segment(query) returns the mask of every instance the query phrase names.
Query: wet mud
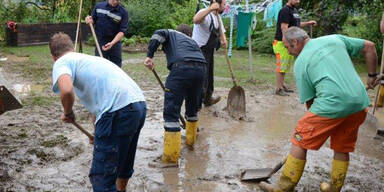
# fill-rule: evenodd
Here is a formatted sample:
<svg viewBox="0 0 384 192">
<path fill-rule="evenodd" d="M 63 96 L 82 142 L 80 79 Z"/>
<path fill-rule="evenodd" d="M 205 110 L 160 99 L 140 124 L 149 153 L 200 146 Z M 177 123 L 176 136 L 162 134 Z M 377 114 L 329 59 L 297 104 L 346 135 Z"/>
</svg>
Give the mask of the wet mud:
<svg viewBox="0 0 384 192">
<path fill-rule="evenodd" d="M 162 116 L 163 96 L 161 88 L 152 82 L 137 82 L 144 91 L 147 101 L 148 109 L 146 122 L 139 139 L 134 176 L 130 179 L 127 190 L 143 192 L 154 191 L 261 191 L 256 183 L 240 182 L 241 169 L 273 167 L 287 155 L 290 148 L 290 136 L 298 120 L 306 111 L 305 107 L 299 103 L 297 93 L 287 97 L 275 96 L 272 90 L 245 90 L 247 106 L 246 118 L 241 121 L 232 119 L 224 109 L 226 104 L 229 89 L 218 88 L 216 92 L 223 99 L 216 105 L 201 110 L 200 115 L 200 130 L 193 150 L 185 146 L 183 135 L 181 156 L 178 166 L 161 168 L 155 165 L 160 161 L 163 147 L 163 123 Z M 92 191 L 88 176 L 93 150 L 86 136 L 70 124 L 65 124 L 60 121 L 61 107 L 58 97 L 53 95 L 57 100 L 50 105 L 28 107 L 15 111 L 8 112 L 0 116 L 0 191 Z M 349 171 L 343 191 L 355 192 L 370 191 L 384 191 L 384 152 L 383 139 L 373 139 L 376 134 L 376 126 L 371 122 L 366 122 L 360 129 L 356 150 L 351 156 Z M 309 151 L 305 171 L 296 191 L 318 191 L 321 181 L 328 181 L 333 153 L 328 142 L 318 151 Z M 2 69 L 2 74 L 10 85 L 29 85 L 30 88 L 20 92 L 13 86 L 12 91 L 22 99 L 29 97 L 29 90 L 36 87 L 50 94 L 49 89 L 39 87 L 32 82 L 23 82 L 22 78 L 16 78 L 15 74 L 6 74 Z M 91 131 L 90 114 L 76 101 L 75 112 L 80 124 Z M 281 170 L 271 178 L 272 183 L 277 180 Z"/>
</svg>

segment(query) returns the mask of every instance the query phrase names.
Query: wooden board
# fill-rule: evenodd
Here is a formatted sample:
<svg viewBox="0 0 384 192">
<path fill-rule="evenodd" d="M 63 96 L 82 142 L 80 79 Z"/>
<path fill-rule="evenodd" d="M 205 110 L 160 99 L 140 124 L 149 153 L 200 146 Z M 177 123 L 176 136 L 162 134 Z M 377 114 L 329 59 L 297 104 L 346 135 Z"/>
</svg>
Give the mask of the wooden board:
<svg viewBox="0 0 384 192">
<path fill-rule="evenodd" d="M 12 32 L 7 30 L 6 37 L 8 45 L 15 46 L 41 45 L 49 43 L 50 37 L 54 34 L 58 32 L 63 32 L 69 35 L 74 42 L 76 34 L 77 23 L 58 23 L 56 24 L 17 24 L 17 32 Z M 81 27 L 82 33 L 81 40 L 87 40 L 90 35 L 90 31 L 89 26 L 82 22 Z"/>
</svg>

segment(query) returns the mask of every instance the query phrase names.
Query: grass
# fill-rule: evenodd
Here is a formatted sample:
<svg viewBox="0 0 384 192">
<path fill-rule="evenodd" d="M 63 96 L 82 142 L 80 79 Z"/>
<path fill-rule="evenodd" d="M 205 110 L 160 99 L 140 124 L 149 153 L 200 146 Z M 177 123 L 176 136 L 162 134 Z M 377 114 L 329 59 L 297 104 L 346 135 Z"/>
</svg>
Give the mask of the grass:
<svg viewBox="0 0 384 192">
<path fill-rule="evenodd" d="M 248 88 L 252 88 L 256 86 L 261 87 L 266 87 L 275 83 L 275 75 L 274 71 L 275 65 L 275 59 L 273 55 L 270 55 L 253 53 L 253 60 L 252 60 L 254 71 L 254 75 L 252 79 L 251 76 L 248 55 L 248 51 L 244 50 L 239 51 L 234 49 L 232 57 L 230 60 L 234 73 L 235 77 L 240 85 Z M 216 78 L 215 83 L 215 87 L 224 87 L 229 88 L 233 86 L 228 66 L 225 58 L 224 51 L 220 50 L 215 57 L 214 73 Z M 139 64 L 132 64 L 124 65 L 123 68 L 133 79 L 138 80 L 142 79 L 155 81 L 155 79 L 151 72 L 141 63 Z M 157 72 L 164 82 L 165 78 L 169 72 L 166 66 L 166 62 L 164 54 L 159 51 L 155 55 L 154 60 Z M 123 53 L 124 59 L 140 58 L 144 61 L 146 53 L 132 54 Z M 291 72 L 287 76 L 287 82 L 291 84 L 293 83 L 293 78 Z"/>
<path fill-rule="evenodd" d="M 56 138 L 55 138 L 51 140 L 46 140 L 41 142 L 41 145 L 45 147 L 51 148 L 56 146 L 59 145 L 66 146 L 68 143 L 68 138 L 64 137 L 66 136 L 61 135 L 57 135 Z"/>
</svg>

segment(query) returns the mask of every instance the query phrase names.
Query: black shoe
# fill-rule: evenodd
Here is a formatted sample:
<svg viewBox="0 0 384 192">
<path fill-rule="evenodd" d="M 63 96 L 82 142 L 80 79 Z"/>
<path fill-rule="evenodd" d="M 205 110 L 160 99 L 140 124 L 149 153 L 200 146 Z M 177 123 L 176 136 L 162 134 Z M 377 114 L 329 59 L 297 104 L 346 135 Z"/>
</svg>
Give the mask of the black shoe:
<svg viewBox="0 0 384 192">
<path fill-rule="evenodd" d="M 288 94 L 282 89 L 276 89 L 275 94 L 281 96 L 289 96 L 289 94 Z"/>
<path fill-rule="evenodd" d="M 283 86 L 284 92 L 291 93 L 295 92 L 293 90 L 288 88 L 285 86 Z"/>
</svg>

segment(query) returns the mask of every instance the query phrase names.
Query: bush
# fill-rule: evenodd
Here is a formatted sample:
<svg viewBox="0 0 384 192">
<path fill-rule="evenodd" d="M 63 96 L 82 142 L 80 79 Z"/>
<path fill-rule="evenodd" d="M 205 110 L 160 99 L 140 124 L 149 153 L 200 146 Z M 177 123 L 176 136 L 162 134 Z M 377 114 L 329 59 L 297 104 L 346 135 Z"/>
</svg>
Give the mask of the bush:
<svg viewBox="0 0 384 192">
<path fill-rule="evenodd" d="M 260 53 L 264 53 L 273 54 L 273 50 L 272 45 L 275 35 L 275 31 L 276 29 L 275 27 L 271 27 L 269 28 L 265 28 L 261 30 L 257 31 L 255 31 L 252 37 L 252 50 L 253 50 Z"/>
<path fill-rule="evenodd" d="M 145 44 L 145 45 L 149 43 L 150 39 L 149 37 L 142 37 L 134 35 L 132 37 L 128 38 L 124 37 L 122 40 L 123 45 L 128 46 L 133 46 L 141 44 Z"/>
<path fill-rule="evenodd" d="M 381 58 L 382 53 L 383 49 L 383 39 L 382 35 L 380 31 L 380 24 L 382 13 L 382 7 L 384 6 L 384 2 L 378 1 L 374 3 L 366 4 L 362 5 L 359 10 L 360 10 L 361 14 L 354 14 L 357 16 L 349 17 L 347 21 L 344 26 L 343 24 L 343 29 L 342 33 L 352 37 L 356 37 L 364 39 L 369 40 L 375 43 L 377 51 L 378 56 Z M 379 65 L 381 60 L 379 58 Z"/>
<path fill-rule="evenodd" d="M 195 13 L 196 1 L 192 0 L 186 0 L 182 2 L 177 3 L 172 0 L 129 0 L 127 3 L 123 3 L 128 11 L 129 15 L 129 23 L 128 36 L 136 35 L 143 37 L 150 37 L 156 29 L 175 29 L 178 25 L 183 23 L 188 24 L 192 24 L 193 17 Z"/>
</svg>

